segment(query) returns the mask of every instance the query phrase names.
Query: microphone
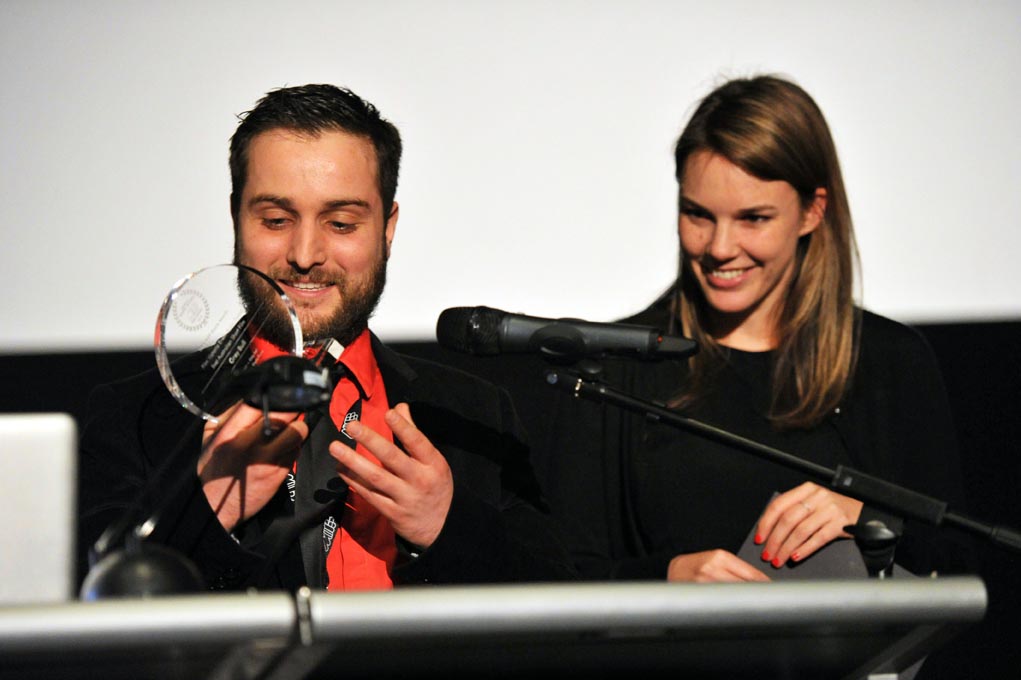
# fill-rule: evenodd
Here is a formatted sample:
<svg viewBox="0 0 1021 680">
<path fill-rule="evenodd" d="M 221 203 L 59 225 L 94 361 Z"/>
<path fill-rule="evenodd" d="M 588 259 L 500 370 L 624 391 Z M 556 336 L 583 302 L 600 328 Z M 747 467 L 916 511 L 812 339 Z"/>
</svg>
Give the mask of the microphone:
<svg viewBox="0 0 1021 680">
<path fill-rule="evenodd" d="M 441 346 L 460 352 L 483 356 L 514 352 L 537 353 L 549 359 L 571 361 L 587 356 L 613 354 L 648 359 L 689 356 L 697 352 L 697 343 L 687 338 L 667 335 L 654 327 L 628 324 L 591 322 L 570 318 L 553 319 L 521 315 L 481 306 L 449 308 L 443 311 L 437 321 L 436 336 Z"/>
</svg>

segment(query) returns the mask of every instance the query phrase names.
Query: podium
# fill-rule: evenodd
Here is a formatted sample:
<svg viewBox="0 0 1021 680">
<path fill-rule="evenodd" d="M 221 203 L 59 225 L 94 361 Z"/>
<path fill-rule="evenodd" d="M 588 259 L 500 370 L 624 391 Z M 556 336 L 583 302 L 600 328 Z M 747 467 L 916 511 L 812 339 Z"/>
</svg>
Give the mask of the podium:
<svg viewBox="0 0 1021 680">
<path fill-rule="evenodd" d="M 609 583 L 409 587 L 388 592 L 215 594 L 0 607 L 0 678 L 157 678 L 255 680 L 342 678 L 443 677 L 530 678 L 541 672 L 584 677 L 628 677 L 909 679 L 927 654 L 984 616 L 987 604 L 986 586 L 975 576 L 903 580 L 842 580 L 725 584 Z"/>
</svg>

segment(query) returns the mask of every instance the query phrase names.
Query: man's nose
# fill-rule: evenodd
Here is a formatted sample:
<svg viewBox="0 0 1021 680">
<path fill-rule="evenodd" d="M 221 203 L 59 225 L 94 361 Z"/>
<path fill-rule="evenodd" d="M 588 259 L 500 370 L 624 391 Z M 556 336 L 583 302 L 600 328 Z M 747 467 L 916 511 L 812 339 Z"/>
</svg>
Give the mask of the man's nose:
<svg viewBox="0 0 1021 680">
<path fill-rule="evenodd" d="M 301 223 L 293 231 L 287 257 L 290 264 L 299 271 L 307 271 L 318 265 L 322 265 L 325 261 L 325 242 L 315 225 Z"/>
</svg>

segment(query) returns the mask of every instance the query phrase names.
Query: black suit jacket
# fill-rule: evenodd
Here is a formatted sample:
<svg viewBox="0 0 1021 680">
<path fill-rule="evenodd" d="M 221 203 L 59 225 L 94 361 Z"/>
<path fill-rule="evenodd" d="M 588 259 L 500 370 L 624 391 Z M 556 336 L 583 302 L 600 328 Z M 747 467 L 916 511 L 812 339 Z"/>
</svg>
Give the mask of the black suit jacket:
<svg viewBox="0 0 1021 680">
<path fill-rule="evenodd" d="M 508 394 L 486 381 L 444 365 L 397 354 L 373 337 L 373 347 L 391 405 L 407 401 L 416 424 L 449 461 L 455 484 L 452 504 L 442 531 L 432 546 L 415 558 L 402 551 L 393 574 L 395 584 L 539 581 L 570 579 L 575 574 L 548 514 L 529 460 L 529 452 L 520 423 Z M 150 539 L 175 549 L 194 561 L 209 589 L 240 589 L 254 586 L 293 589 L 308 582 L 297 547 L 272 560 L 271 578 L 265 582 L 268 551 L 240 542 L 221 527 L 201 489 L 194 467 L 201 444 L 202 421 L 182 408 L 171 395 L 155 369 L 127 379 L 97 387 L 90 396 L 88 413 L 80 444 L 79 477 L 79 581 L 87 575 L 89 549 L 108 526 L 130 513 L 136 522 L 159 510 L 159 520 Z M 291 512 L 282 487 L 276 498 L 248 522 L 266 523 L 274 515 Z"/>
</svg>

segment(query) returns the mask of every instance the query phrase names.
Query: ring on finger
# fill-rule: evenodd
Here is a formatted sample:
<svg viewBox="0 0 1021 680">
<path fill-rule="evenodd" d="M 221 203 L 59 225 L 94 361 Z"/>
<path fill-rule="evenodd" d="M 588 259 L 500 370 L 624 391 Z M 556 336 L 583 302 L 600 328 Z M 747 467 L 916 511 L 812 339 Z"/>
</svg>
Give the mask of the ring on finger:
<svg viewBox="0 0 1021 680">
<path fill-rule="evenodd" d="M 800 503 L 809 514 L 813 511 L 812 507 L 807 503 L 804 501 L 800 501 Z"/>
</svg>

